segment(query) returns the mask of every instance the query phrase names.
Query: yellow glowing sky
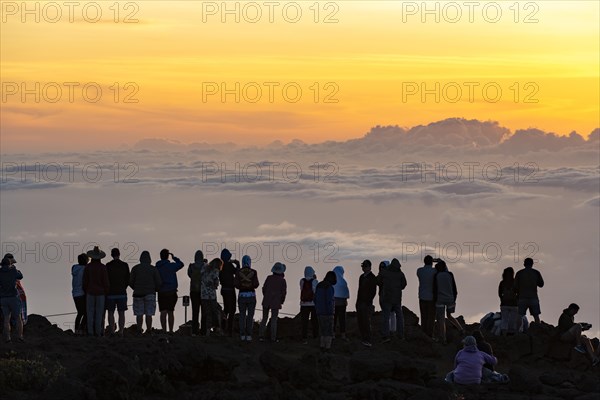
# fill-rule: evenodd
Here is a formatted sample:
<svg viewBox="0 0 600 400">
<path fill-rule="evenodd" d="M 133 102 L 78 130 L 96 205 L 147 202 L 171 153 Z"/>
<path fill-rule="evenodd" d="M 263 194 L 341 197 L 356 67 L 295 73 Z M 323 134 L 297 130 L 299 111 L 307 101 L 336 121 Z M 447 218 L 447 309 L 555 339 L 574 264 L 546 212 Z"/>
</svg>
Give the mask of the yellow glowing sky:
<svg viewBox="0 0 600 400">
<path fill-rule="evenodd" d="M 424 24 L 420 8 L 415 15 L 402 15 L 412 3 L 420 7 L 423 2 L 355 1 L 320 2 L 319 24 L 314 22 L 314 1 L 298 2 L 303 14 L 298 23 L 287 23 L 282 16 L 283 1 L 275 8 L 273 24 L 268 22 L 268 8 L 259 0 L 263 16 L 259 23 L 235 22 L 233 14 L 222 24 L 220 11 L 203 22 L 203 1 L 136 1 L 138 23 L 123 23 L 124 16 L 135 10 L 120 2 L 119 24 L 113 21 L 112 1 L 98 2 L 103 14 L 98 24 L 84 21 L 81 8 L 74 9 L 74 23 L 68 21 L 68 8 L 62 7 L 62 19 L 55 24 L 44 20 L 54 18 L 54 11 L 40 3 L 40 23 L 35 23 L 33 14 L 21 23 L 20 2 L 3 2 L 1 27 L 2 131 L 2 152 L 92 146 L 108 147 L 133 143 L 145 137 L 163 137 L 187 142 L 198 141 L 221 142 L 230 140 L 246 144 L 298 138 L 308 142 L 359 137 L 376 124 L 418 125 L 451 117 L 490 119 L 512 129 L 535 127 L 565 135 L 574 130 L 586 136 L 599 124 L 599 2 L 593 1 L 555 1 L 519 2 L 519 22 L 515 23 L 514 1 L 498 1 L 503 15 L 496 24 L 485 21 L 481 5 L 473 11 L 474 23 L 468 21 L 469 8 L 461 5 L 462 19 L 454 24 L 445 19 L 440 3 L 440 23 L 430 14 Z M 37 81 L 42 87 L 49 82 L 99 83 L 104 90 L 99 102 L 93 104 L 82 99 L 81 89 L 76 89 L 74 102 L 69 102 L 66 85 L 60 100 L 52 104 L 42 96 L 38 104 L 30 94 L 22 102 L 21 93 L 7 93 L 24 82 L 32 89 Z M 207 82 L 225 82 L 229 88 L 255 81 L 264 89 L 261 101 L 236 103 L 232 94 L 223 103 L 219 95 L 210 96 L 203 103 L 203 86 Z M 423 103 L 419 94 L 403 99 L 403 87 L 411 82 L 431 88 L 455 82 L 464 89 L 461 98 L 454 103 L 428 95 Z M 280 88 L 291 81 L 302 87 L 303 97 L 296 103 L 284 101 Z M 490 83 L 503 89 L 498 102 L 485 101 L 481 88 Z M 134 82 L 139 88 L 138 103 L 123 103 L 126 82 Z M 337 84 L 336 103 L 324 103 L 322 98 L 333 90 L 328 81 Z M 266 82 L 275 82 L 274 103 L 269 102 Z M 325 24 L 321 20 L 334 10 L 338 23 Z M 121 87 L 118 103 L 109 87 L 117 81 Z M 474 101 L 469 101 L 467 82 L 475 82 Z M 313 86 L 317 81 L 322 99 L 315 104 Z M 523 23 L 524 18 L 533 12 L 538 23 Z M 524 103 L 526 94 L 533 94 L 538 103 Z M 455 12 L 448 7 L 446 18 L 454 18 Z M 488 18 L 495 18 L 494 10 L 488 9 Z M 517 103 L 514 99 L 516 87 L 520 89 Z"/>
</svg>

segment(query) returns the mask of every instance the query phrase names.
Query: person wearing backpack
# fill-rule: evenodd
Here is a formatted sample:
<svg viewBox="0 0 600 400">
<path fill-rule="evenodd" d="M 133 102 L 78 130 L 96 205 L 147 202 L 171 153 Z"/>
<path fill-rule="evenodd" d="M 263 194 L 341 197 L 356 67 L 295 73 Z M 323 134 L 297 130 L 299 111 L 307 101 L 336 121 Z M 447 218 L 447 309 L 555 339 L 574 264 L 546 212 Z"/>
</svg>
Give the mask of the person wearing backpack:
<svg viewBox="0 0 600 400">
<path fill-rule="evenodd" d="M 205 264 L 204 256 L 202 250 L 197 250 L 194 257 L 194 263 L 190 263 L 187 273 L 191 280 L 190 283 L 190 298 L 192 306 L 192 328 L 191 332 L 192 336 L 196 336 L 201 333 L 205 334 L 206 330 L 205 322 L 206 317 L 203 313 L 201 320 L 203 324 L 199 324 L 201 304 L 201 282 L 202 270 Z"/>
<path fill-rule="evenodd" d="M 237 272 L 234 278 L 234 287 L 239 290 L 238 300 L 239 314 L 240 336 L 242 341 L 252 342 L 252 334 L 256 304 L 256 295 L 255 290 L 259 285 L 257 271 L 251 268 L 251 258 L 247 255 L 242 256 L 242 267 Z"/>
<path fill-rule="evenodd" d="M 308 325 L 310 320 L 312 327 L 312 334 L 315 339 L 318 337 L 318 321 L 316 315 L 314 300 L 314 295 L 318 282 L 313 267 L 307 266 L 304 270 L 304 277 L 300 281 L 300 304 L 301 328 L 303 344 L 308 344 Z"/>
<path fill-rule="evenodd" d="M 514 334 L 519 332 L 522 319 L 521 318 L 518 311 L 518 295 L 515 287 L 514 270 L 511 266 L 504 269 L 501 282 L 499 283 L 498 294 L 500 299 L 501 319 L 501 323 L 500 330 L 502 335 Z"/>
</svg>

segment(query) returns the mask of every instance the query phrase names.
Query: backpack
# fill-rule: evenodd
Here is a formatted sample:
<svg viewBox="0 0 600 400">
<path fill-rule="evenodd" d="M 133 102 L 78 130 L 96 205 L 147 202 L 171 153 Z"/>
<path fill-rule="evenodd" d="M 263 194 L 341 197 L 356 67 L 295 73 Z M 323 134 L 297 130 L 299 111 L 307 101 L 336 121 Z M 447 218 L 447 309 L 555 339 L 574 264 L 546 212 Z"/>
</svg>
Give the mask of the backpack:
<svg viewBox="0 0 600 400">
<path fill-rule="evenodd" d="M 249 268 L 243 268 L 237 271 L 239 278 L 239 289 L 242 291 L 250 291 L 254 290 L 253 279 L 255 275 L 255 271 Z"/>
<path fill-rule="evenodd" d="M 195 265 L 192 268 L 191 280 L 190 287 L 190 291 L 193 292 L 201 292 L 201 285 L 202 267 L 199 267 Z"/>
<path fill-rule="evenodd" d="M 312 286 L 312 280 L 303 279 L 303 285 L 301 291 L 301 301 L 304 302 L 312 302 L 314 299 L 314 294 Z"/>
<path fill-rule="evenodd" d="M 517 300 L 517 296 L 515 291 L 514 286 L 515 285 L 511 286 L 504 284 L 502 293 L 503 295 L 503 301 L 504 301 L 508 302 Z"/>
</svg>

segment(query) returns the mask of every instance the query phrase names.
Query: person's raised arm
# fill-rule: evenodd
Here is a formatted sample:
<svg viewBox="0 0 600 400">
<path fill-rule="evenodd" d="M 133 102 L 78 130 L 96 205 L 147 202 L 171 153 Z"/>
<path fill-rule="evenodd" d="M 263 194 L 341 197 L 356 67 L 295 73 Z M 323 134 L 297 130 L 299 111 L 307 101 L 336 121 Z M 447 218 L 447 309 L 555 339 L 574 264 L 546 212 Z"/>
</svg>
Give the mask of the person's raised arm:
<svg viewBox="0 0 600 400">
<path fill-rule="evenodd" d="M 175 271 L 178 271 L 184 267 L 184 263 L 177 257 L 171 254 L 172 257 L 174 261 L 175 265 Z"/>
<path fill-rule="evenodd" d="M 16 278 L 17 280 L 21 280 L 23 279 L 23 275 L 21 271 L 17 270 L 16 271 Z"/>
</svg>

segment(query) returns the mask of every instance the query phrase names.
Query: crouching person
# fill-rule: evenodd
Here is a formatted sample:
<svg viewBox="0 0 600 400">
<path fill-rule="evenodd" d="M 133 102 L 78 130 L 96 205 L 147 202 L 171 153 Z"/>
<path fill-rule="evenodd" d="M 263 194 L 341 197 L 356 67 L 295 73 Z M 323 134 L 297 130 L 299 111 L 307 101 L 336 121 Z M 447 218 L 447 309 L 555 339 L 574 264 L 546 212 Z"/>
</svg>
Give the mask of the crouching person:
<svg viewBox="0 0 600 400">
<path fill-rule="evenodd" d="M 464 385 L 481 385 L 483 368 L 484 364 L 497 365 L 497 358 L 481 351 L 477 347 L 477 342 L 474 336 L 466 336 L 463 340 L 464 348 L 458 352 L 455 358 L 455 369 L 446 375 L 446 382 Z"/>
</svg>

